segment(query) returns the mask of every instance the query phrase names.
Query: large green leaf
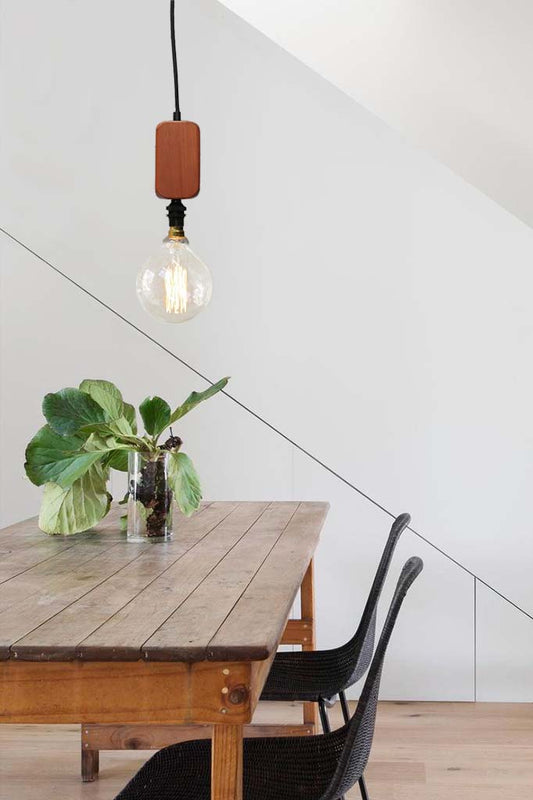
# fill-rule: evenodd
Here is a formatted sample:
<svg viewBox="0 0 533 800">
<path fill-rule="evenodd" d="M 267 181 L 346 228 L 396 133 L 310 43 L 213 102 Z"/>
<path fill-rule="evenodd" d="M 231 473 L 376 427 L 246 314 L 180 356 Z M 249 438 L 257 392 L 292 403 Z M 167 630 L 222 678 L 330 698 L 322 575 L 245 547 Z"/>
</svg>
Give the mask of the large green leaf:
<svg viewBox="0 0 533 800">
<path fill-rule="evenodd" d="M 118 442 L 131 445 L 140 450 L 144 450 L 148 449 L 147 442 L 141 437 L 131 434 L 123 432 L 124 427 L 124 423 L 129 426 L 124 417 L 120 420 L 116 420 L 111 422 L 102 422 L 85 425 L 80 428 L 80 433 L 86 435 L 94 434 L 102 438 L 114 437 Z"/>
<path fill-rule="evenodd" d="M 86 379 L 80 384 L 79 389 L 92 397 L 98 405 L 102 407 L 106 415 L 106 420 L 114 420 L 124 416 L 124 402 L 120 391 L 113 383 L 104 380 Z"/>
<path fill-rule="evenodd" d="M 95 449 L 90 452 L 84 451 L 84 440 L 76 436 L 60 436 L 47 425 L 38 431 L 27 447 L 25 468 L 27 476 L 34 484 L 39 485 L 49 482 L 53 482 L 60 485 L 64 488 L 71 486 L 73 482 L 80 478 L 92 465 L 104 456 L 105 452 Z"/>
<path fill-rule="evenodd" d="M 152 399 L 148 397 L 143 401 L 139 407 L 140 412 L 142 417 L 146 432 L 152 436 L 157 436 L 170 424 L 171 410 L 169 404 L 163 399 L 155 395 Z"/>
<path fill-rule="evenodd" d="M 102 462 L 107 468 L 111 468 L 128 472 L 128 453 L 137 448 L 133 445 L 119 442 L 114 436 L 106 436 L 105 438 L 96 433 L 92 433 L 87 440 L 83 449 L 90 451 L 101 451 L 102 457 Z"/>
<path fill-rule="evenodd" d="M 112 497 L 106 490 L 105 474 L 96 464 L 66 490 L 54 482 L 46 484 L 43 495 L 39 520 L 39 527 L 45 532 L 51 534 L 72 534 L 88 530 L 101 520 L 108 513 Z"/>
<path fill-rule="evenodd" d="M 199 506 L 202 497 L 202 493 L 199 478 L 190 458 L 185 453 L 170 453 L 169 460 L 168 480 L 176 501 L 180 509 L 186 516 L 190 516 Z"/>
<path fill-rule="evenodd" d="M 172 414 L 168 424 L 172 424 L 189 412 L 200 403 L 210 398 L 223 389 L 227 385 L 229 378 L 225 377 L 214 384 L 206 390 L 202 392 L 192 392 L 182 405 L 179 406 Z"/>
<path fill-rule="evenodd" d="M 128 403 L 124 403 L 124 416 L 130 426 L 132 433 L 135 434 L 137 433 L 137 429 L 136 412 L 134 406 Z"/>
<path fill-rule="evenodd" d="M 116 433 L 117 435 L 128 436 L 134 435 L 134 430 L 130 422 L 127 417 L 123 415 L 115 420 L 109 422 L 109 424 Z"/>
<path fill-rule="evenodd" d="M 119 471 L 128 472 L 128 453 L 131 451 L 128 449 L 117 449 L 112 452 L 106 462 L 109 467 Z"/>
<path fill-rule="evenodd" d="M 72 388 L 65 388 L 56 393 L 46 395 L 43 401 L 42 408 L 44 416 L 52 429 L 61 435 L 70 436 L 78 432 L 83 425 L 105 421 L 105 411 L 88 393 Z"/>
<path fill-rule="evenodd" d="M 102 437 L 96 433 L 91 433 L 83 445 L 83 449 L 89 452 L 97 451 L 106 452 L 119 446 L 113 436 Z M 121 445 L 122 447 L 126 447 L 126 445 Z"/>
</svg>

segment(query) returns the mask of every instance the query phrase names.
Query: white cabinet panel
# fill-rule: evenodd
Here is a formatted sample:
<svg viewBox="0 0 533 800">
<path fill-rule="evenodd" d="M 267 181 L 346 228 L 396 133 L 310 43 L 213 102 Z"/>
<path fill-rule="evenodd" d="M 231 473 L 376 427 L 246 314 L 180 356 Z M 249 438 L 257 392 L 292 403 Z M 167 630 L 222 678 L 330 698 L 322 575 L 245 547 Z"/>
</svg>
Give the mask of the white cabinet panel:
<svg viewBox="0 0 533 800">
<path fill-rule="evenodd" d="M 520 613 L 490 590 L 477 582 L 477 700 L 484 702 L 533 702 L 533 621 Z"/>
</svg>

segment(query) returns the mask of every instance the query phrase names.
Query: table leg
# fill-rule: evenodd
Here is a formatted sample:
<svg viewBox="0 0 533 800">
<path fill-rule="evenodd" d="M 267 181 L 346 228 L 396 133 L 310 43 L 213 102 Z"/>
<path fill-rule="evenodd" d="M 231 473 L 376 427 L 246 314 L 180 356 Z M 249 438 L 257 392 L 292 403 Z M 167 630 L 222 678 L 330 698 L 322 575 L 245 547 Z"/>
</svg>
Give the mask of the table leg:
<svg viewBox="0 0 533 800">
<path fill-rule="evenodd" d="M 243 725 L 218 724 L 213 726 L 212 752 L 211 800 L 242 800 L 243 760 Z"/>
<path fill-rule="evenodd" d="M 304 651 L 315 650 L 316 645 L 315 630 L 315 603 L 314 580 L 314 562 L 311 560 L 302 582 L 300 594 L 301 614 L 302 619 L 307 620 L 306 642 L 301 646 Z M 305 724 L 310 724 L 314 726 L 314 732 L 316 733 L 318 729 L 318 708 L 316 703 L 308 702 L 303 703 L 303 720 Z"/>
<path fill-rule="evenodd" d="M 86 748 L 82 743 L 81 756 L 81 773 L 83 782 L 93 782 L 98 778 L 99 768 L 99 752 L 100 751 Z"/>
</svg>

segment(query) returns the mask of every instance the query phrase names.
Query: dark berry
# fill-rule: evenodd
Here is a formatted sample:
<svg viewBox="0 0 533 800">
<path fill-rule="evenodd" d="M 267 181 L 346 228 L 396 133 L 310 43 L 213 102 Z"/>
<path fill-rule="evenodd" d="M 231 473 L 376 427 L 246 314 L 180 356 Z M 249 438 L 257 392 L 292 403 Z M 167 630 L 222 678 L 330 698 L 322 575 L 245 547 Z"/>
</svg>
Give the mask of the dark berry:
<svg viewBox="0 0 533 800">
<path fill-rule="evenodd" d="M 161 447 L 161 449 L 175 452 L 179 450 L 183 442 L 181 438 L 177 436 L 170 436 Z"/>
</svg>

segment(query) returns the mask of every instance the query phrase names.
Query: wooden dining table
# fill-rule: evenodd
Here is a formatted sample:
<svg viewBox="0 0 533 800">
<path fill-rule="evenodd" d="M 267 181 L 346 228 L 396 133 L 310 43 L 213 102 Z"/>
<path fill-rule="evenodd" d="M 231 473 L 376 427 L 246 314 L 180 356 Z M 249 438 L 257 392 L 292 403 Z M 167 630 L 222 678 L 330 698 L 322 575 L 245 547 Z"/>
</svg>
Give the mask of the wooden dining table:
<svg viewBox="0 0 533 800">
<path fill-rule="evenodd" d="M 302 725 L 252 725 L 252 718 L 271 664 L 280 643 L 295 644 L 311 650 L 315 645 L 313 556 L 328 509 L 327 502 L 205 502 L 190 519 L 177 515 L 173 540 L 161 543 L 131 543 L 119 529 L 119 507 L 114 507 L 104 521 L 90 532 L 64 537 L 42 534 L 34 518 L 0 530 L 0 723 L 79 723 L 81 727 L 82 770 L 86 781 L 96 778 L 100 749 L 158 747 L 192 738 L 212 738 L 212 799 L 240 800 L 242 796 L 242 736 L 313 734 L 317 722 L 315 704 L 304 704 Z M 288 618 L 300 589 L 300 617 Z"/>
</svg>

